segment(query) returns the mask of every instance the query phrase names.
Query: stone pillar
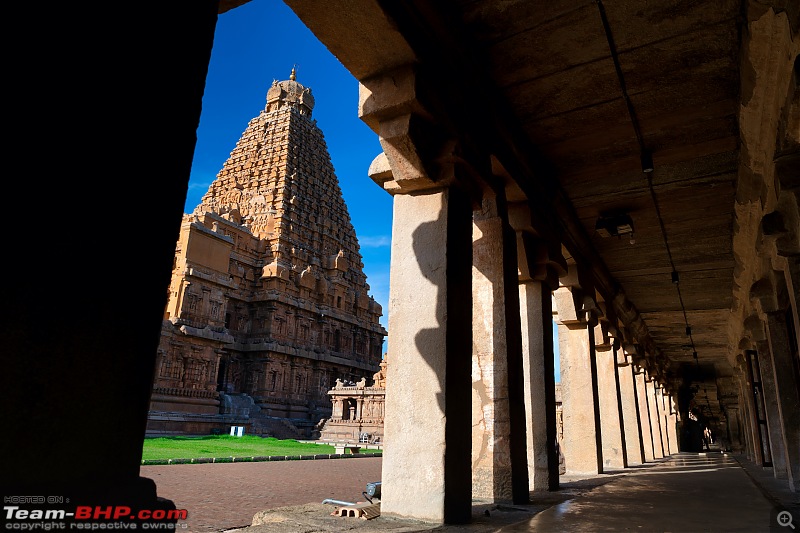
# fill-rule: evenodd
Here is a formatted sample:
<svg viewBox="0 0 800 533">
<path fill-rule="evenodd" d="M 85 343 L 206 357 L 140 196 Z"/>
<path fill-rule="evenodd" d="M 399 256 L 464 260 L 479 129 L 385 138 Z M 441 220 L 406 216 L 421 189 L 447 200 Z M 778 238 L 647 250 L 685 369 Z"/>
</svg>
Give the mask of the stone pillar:
<svg viewBox="0 0 800 533">
<path fill-rule="evenodd" d="M 636 464 L 641 464 L 645 462 L 640 421 L 639 407 L 636 396 L 635 381 L 632 366 L 627 360 L 622 349 L 616 350 L 617 362 L 616 368 L 622 406 L 626 448 L 626 455 L 629 465 Z"/>
<path fill-rule="evenodd" d="M 604 333 L 599 323 L 593 328 L 595 337 L 595 355 L 597 367 L 598 394 L 602 433 L 602 453 L 604 469 L 625 468 L 627 463 L 623 429 L 620 409 L 618 385 L 616 375 L 616 352 L 611 341 Z"/>
<path fill-rule="evenodd" d="M 767 336 L 773 365 L 773 376 L 776 389 L 778 409 L 783 429 L 784 451 L 790 488 L 795 492 L 800 491 L 800 408 L 800 394 L 794 364 L 791 354 L 786 321 L 787 313 L 780 311 L 766 313 Z"/>
<path fill-rule="evenodd" d="M 653 437 L 653 429 L 651 421 L 650 410 L 644 371 L 640 369 L 634 373 L 639 410 L 640 422 L 643 439 L 643 448 L 645 461 L 652 462 L 655 458 L 655 451 Z"/>
<path fill-rule="evenodd" d="M 763 465 L 763 455 L 761 447 L 761 439 L 757 413 L 754 403 L 753 390 L 753 383 L 752 372 L 747 363 L 744 356 L 737 356 L 740 362 L 738 366 L 742 374 L 740 381 L 743 409 L 742 413 L 744 420 L 747 450 L 747 455 L 749 459 L 759 466 Z"/>
<path fill-rule="evenodd" d="M 517 268 L 516 237 L 507 222 L 503 199 L 484 196 L 482 209 L 473 213 L 472 324 L 472 498 L 509 503 L 527 503 L 529 494 L 525 423 L 525 403 Z"/>
<path fill-rule="evenodd" d="M 525 396 L 529 485 L 532 490 L 557 490 L 559 481 L 558 460 L 555 444 L 557 439 L 556 430 L 556 420 L 554 362 L 552 327 L 552 295 L 549 287 L 542 282 L 530 280 L 519 283 L 519 287 L 523 351 L 523 373 L 525 377 Z"/>
<path fill-rule="evenodd" d="M 468 522 L 471 516 L 470 405 L 471 392 L 470 365 L 472 320 L 471 283 L 472 248 L 472 208 L 467 198 L 454 188 L 412 195 L 395 195 L 390 274 L 389 329 L 395 342 L 389 342 L 386 394 L 386 413 L 384 424 L 386 448 L 382 470 L 382 513 L 436 522 Z"/>
<path fill-rule="evenodd" d="M 764 400 L 772 461 L 774 477 L 781 479 L 788 479 L 784 439 L 774 375 L 774 371 L 768 342 L 765 340 L 756 342 L 757 351 L 754 357 L 760 376 Z"/>
<path fill-rule="evenodd" d="M 741 409 L 740 414 L 740 423 L 744 426 L 741 430 L 744 438 L 744 451 L 747 458 L 753 462 L 759 465 L 761 464 L 760 455 L 754 445 L 758 440 L 757 425 L 754 416 L 751 383 L 749 382 L 745 373 L 740 382 L 740 396 L 743 401 L 740 403 Z"/>
<path fill-rule="evenodd" d="M 671 442 L 672 443 L 671 448 L 672 453 L 678 453 L 680 450 L 680 445 L 677 432 L 677 425 L 678 425 L 676 404 L 671 395 L 667 397 L 668 410 L 669 414 L 667 431 Z"/>
<path fill-rule="evenodd" d="M 731 442 L 731 448 L 734 453 L 742 453 L 746 444 L 742 444 L 742 435 L 739 408 L 731 406 L 727 408 L 726 412 L 728 423 L 728 430 Z"/>
<path fill-rule="evenodd" d="M 670 440 L 668 430 L 668 416 L 669 416 L 665 399 L 664 391 L 663 387 L 658 387 L 656 391 L 659 409 L 660 409 L 660 419 L 662 434 L 662 438 L 665 456 L 672 454 L 672 443 Z"/>
<path fill-rule="evenodd" d="M 647 398 L 650 417 L 654 452 L 654 458 L 659 459 L 664 457 L 664 453 L 658 404 L 655 389 L 656 382 L 651 378 L 644 379 L 647 392 Z"/>
<path fill-rule="evenodd" d="M 560 354 L 560 367 L 564 430 L 563 451 L 567 473 L 584 474 L 595 474 L 602 473 L 603 458 L 599 411 L 597 397 L 597 371 L 594 362 L 594 336 L 591 326 L 578 316 L 572 293 L 569 288 L 561 287 L 554 294 L 558 316 L 558 334 Z"/>
</svg>

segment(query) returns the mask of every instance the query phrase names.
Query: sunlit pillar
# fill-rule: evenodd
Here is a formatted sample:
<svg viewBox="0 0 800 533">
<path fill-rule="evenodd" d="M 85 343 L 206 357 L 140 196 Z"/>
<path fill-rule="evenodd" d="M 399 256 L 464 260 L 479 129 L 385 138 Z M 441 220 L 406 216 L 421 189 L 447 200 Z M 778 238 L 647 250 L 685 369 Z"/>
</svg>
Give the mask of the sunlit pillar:
<svg viewBox="0 0 800 533">
<path fill-rule="evenodd" d="M 629 465 L 645 463 L 643 448 L 638 402 L 636 398 L 635 379 L 630 362 L 622 349 L 616 349 L 616 365 L 617 377 L 620 388 L 620 395 L 623 413 L 623 422 L 625 434 L 626 454 Z"/>
<path fill-rule="evenodd" d="M 470 409 L 471 387 L 470 373 L 472 317 L 471 305 L 472 208 L 466 198 L 453 188 L 420 194 L 394 196 L 388 328 L 396 342 L 389 342 L 386 394 L 384 433 L 387 446 L 382 468 L 382 514 L 417 518 L 437 522 L 468 521 L 471 512 L 470 445 Z"/>
<path fill-rule="evenodd" d="M 556 439 L 556 418 L 554 364 L 552 325 L 552 297 L 550 288 L 539 280 L 520 281 L 519 287 L 524 364 L 527 441 L 529 483 L 531 490 L 557 490 L 559 481 L 557 452 L 555 447 Z"/>
<path fill-rule="evenodd" d="M 656 396 L 655 387 L 656 383 L 652 377 L 647 376 L 645 380 L 645 385 L 647 393 L 647 397 L 653 443 L 654 455 L 654 459 L 660 459 L 664 457 L 664 453 L 658 405 Z"/>
<path fill-rule="evenodd" d="M 575 303 L 572 291 L 564 286 L 554 292 L 557 314 L 564 433 L 563 448 L 567 473 L 586 474 L 602 473 L 602 446 L 599 408 L 597 396 L 597 370 L 595 364 L 593 326 L 585 320 L 585 315 Z"/>
<path fill-rule="evenodd" d="M 660 415 L 660 421 L 662 433 L 662 439 L 665 457 L 672 453 L 672 442 L 669 435 L 668 428 L 668 420 L 669 414 L 663 387 L 659 385 L 656 390 L 658 405 L 660 409 L 659 413 Z"/>
<path fill-rule="evenodd" d="M 644 370 L 640 368 L 636 368 L 634 374 L 637 398 L 638 402 L 640 422 L 643 440 L 643 450 L 645 461 L 652 462 L 655 457 L 653 437 L 653 430 L 651 421 L 649 404 L 646 384 Z"/>
<path fill-rule="evenodd" d="M 597 369 L 598 395 L 602 432 L 602 452 L 604 469 L 618 469 L 627 467 L 627 461 L 620 409 L 620 402 L 618 384 L 616 374 L 616 352 L 614 348 L 613 341 L 602 328 L 601 324 L 597 324 L 593 329 L 595 341 L 595 353 Z"/>
<path fill-rule="evenodd" d="M 482 207 L 473 214 L 473 252 L 472 285 L 473 312 L 472 397 L 472 498 L 501 502 L 527 503 L 529 496 L 527 456 L 526 451 L 525 404 L 517 265 L 517 247 L 515 234 L 508 224 L 505 200 L 485 190 Z"/>
<path fill-rule="evenodd" d="M 671 445 L 671 453 L 678 453 L 680 450 L 680 446 L 677 433 L 677 408 L 674 399 L 670 394 L 666 398 L 668 417 L 668 422 L 667 431 Z"/>
</svg>

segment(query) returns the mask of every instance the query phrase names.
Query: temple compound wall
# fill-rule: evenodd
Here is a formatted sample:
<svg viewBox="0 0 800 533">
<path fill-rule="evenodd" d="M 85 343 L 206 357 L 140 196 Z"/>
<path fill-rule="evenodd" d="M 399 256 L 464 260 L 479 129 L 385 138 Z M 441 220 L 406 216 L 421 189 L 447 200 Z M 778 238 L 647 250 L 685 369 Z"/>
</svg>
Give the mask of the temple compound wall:
<svg viewBox="0 0 800 533">
<path fill-rule="evenodd" d="M 310 90 L 295 81 L 294 70 L 290 80 L 273 83 L 268 92 L 266 107 L 252 120 L 195 211 L 184 216 L 177 245 L 158 351 L 147 433 L 198 433 L 226 430 L 227 424 L 247 425 L 247 431 L 285 437 L 307 437 L 309 428 L 332 415 L 328 391 L 337 380 L 356 382 L 377 372 L 386 331 L 379 323 L 382 307 L 370 296 L 357 241 L 322 134 L 311 116 L 314 100 Z"/>
</svg>

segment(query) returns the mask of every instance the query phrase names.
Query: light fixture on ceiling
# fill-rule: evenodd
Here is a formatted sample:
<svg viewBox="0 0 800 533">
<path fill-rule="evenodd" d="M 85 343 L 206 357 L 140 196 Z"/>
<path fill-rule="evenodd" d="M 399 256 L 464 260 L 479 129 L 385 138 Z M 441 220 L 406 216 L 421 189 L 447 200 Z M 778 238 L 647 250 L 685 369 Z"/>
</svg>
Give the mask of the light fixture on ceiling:
<svg viewBox="0 0 800 533">
<path fill-rule="evenodd" d="M 632 219 L 628 214 L 622 213 L 623 214 L 605 215 L 601 215 L 596 222 L 595 228 L 597 233 L 603 238 L 614 237 L 612 236 L 620 237 L 623 235 L 629 235 L 631 245 L 635 243 L 634 232 L 634 225 Z"/>
</svg>

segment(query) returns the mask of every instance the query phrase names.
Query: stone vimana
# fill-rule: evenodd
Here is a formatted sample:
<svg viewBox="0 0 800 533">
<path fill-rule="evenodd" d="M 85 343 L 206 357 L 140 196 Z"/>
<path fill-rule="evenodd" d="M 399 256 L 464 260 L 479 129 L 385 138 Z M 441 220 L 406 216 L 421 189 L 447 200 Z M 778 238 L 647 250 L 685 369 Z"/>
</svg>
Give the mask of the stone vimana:
<svg viewBox="0 0 800 533">
<path fill-rule="evenodd" d="M 357 240 L 323 136 L 312 115 L 315 100 L 310 89 L 297 82 L 294 68 L 288 81 L 274 81 L 267 92 L 266 106 L 249 124 L 201 201 L 191 214 L 184 215 L 177 246 L 159 347 L 147 429 L 149 434 L 204 433 L 223 431 L 231 424 L 246 426 L 248 432 L 285 438 L 309 437 L 315 425 L 332 414 L 327 392 L 337 380 L 357 382 L 378 372 L 385 330 L 379 322 L 383 308 L 370 296 Z"/>
</svg>

